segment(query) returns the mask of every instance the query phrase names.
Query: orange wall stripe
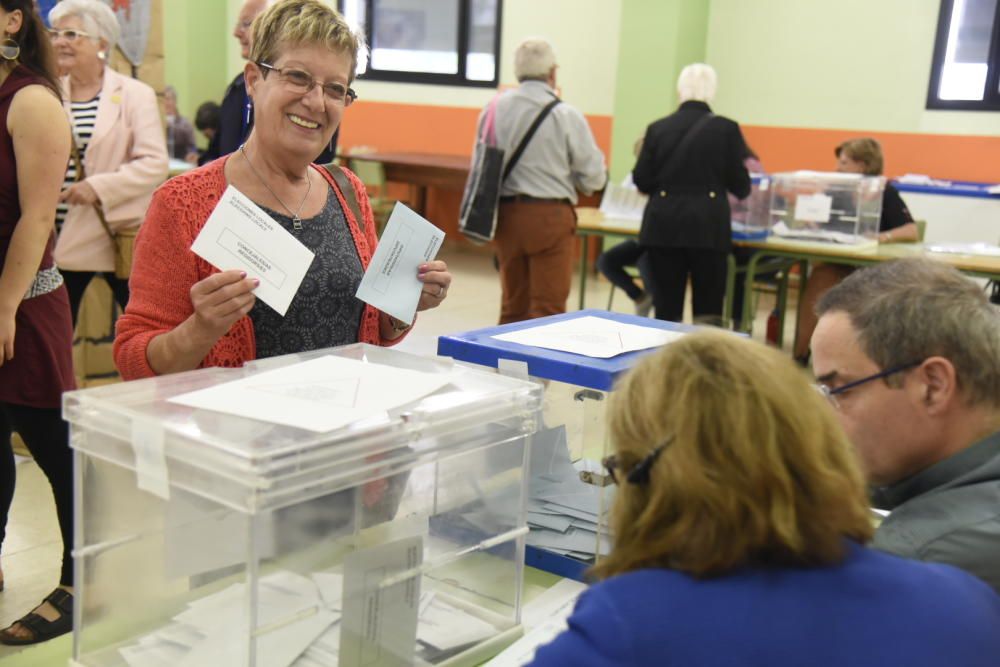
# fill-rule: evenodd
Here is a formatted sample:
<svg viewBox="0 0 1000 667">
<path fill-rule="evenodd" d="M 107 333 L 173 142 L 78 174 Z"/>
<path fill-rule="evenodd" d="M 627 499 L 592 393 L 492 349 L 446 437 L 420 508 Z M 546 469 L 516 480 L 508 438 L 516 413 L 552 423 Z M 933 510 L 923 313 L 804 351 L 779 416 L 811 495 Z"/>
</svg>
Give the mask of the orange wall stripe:
<svg viewBox="0 0 1000 667">
<path fill-rule="evenodd" d="M 455 155 L 471 155 L 475 137 L 476 125 L 480 109 L 473 108 L 376 102 L 367 102 L 363 100 L 355 104 L 344 114 L 338 145 L 344 150 L 357 146 L 369 146 L 381 151 L 394 152 L 400 151 L 437 153 Z M 606 156 L 610 155 L 612 116 L 595 115 L 586 117 L 599 146 Z"/>
<path fill-rule="evenodd" d="M 757 126 L 743 126 L 745 137 L 770 173 L 802 169 L 830 171 L 835 167 L 834 148 L 843 141 L 854 137 L 871 136 L 881 142 L 885 157 L 885 174 L 893 178 L 908 173 L 925 174 L 936 178 L 985 182 L 1000 182 L 1000 137 L 909 133 L 869 132 L 853 130 L 811 129 Z"/>
</svg>

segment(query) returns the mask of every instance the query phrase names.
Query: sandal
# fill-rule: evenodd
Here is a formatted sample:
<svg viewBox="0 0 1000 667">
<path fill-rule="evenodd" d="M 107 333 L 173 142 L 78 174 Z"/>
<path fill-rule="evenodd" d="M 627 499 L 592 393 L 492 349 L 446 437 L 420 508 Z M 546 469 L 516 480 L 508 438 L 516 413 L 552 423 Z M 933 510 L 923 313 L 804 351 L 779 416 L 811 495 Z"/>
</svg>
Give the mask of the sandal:
<svg viewBox="0 0 1000 667">
<path fill-rule="evenodd" d="M 72 627 L 73 595 L 65 590 L 57 588 L 43 600 L 53 606 L 60 614 L 58 618 L 50 621 L 32 611 L 14 623 L 20 624 L 31 633 L 31 637 L 22 637 L 9 632 L 10 628 L 0 631 L 0 644 L 11 645 L 28 645 L 43 642 L 71 631 Z"/>
</svg>

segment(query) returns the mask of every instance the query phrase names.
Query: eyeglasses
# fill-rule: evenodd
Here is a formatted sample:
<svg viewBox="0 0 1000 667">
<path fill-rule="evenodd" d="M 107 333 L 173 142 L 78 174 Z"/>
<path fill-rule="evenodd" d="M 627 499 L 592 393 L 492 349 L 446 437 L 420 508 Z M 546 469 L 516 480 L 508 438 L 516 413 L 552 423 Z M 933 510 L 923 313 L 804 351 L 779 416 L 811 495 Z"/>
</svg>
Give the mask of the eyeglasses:
<svg viewBox="0 0 1000 667">
<path fill-rule="evenodd" d="M 48 33 L 51 41 L 54 41 L 61 37 L 70 42 L 75 42 L 79 37 L 94 38 L 91 34 L 81 30 L 71 29 L 65 29 L 61 30 L 55 29 L 48 29 Z"/>
<path fill-rule="evenodd" d="M 665 441 L 656 447 L 645 457 L 625 474 L 625 482 L 638 485 L 648 483 L 651 469 L 664 449 L 668 446 L 673 439 L 672 435 Z M 619 484 L 618 473 L 620 466 L 617 455 L 610 455 L 601 461 L 615 484 Z"/>
<path fill-rule="evenodd" d="M 350 88 L 334 82 L 322 83 L 318 81 L 308 72 L 293 68 L 280 68 L 258 61 L 257 65 L 263 69 L 276 72 L 283 83 L 291 90 L 297 94 L 305 95 L 312 91 L 316 85 L 320 85 L 326 99 L 332 102 L 342 104 L 346 107 L 350 106 L 357 98 L 357 94 Z"/>
<path fill-rule="evenodd" d="M 890 376 L 916 367 L 923 363 L 923 360 L 919 360 L 892 367 L 837 387 L 833 388 L 821 383 L 813 385 L 816 390 L 821 394 L 835 407 L 840 408 L 839 402 L 837 397 L 857 387 L 872 381 Z"/>
</svg>

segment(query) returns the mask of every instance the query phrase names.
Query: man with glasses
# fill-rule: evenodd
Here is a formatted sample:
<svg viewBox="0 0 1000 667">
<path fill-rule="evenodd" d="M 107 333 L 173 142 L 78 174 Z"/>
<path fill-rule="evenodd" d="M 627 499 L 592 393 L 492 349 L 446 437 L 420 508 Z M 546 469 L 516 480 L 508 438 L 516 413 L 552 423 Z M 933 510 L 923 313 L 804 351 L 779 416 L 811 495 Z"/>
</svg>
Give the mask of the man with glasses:
<svg viewBox="0 0 1000 667">
<path fill-rule="evenodd" d="M 234 152 L 243 144 L 252 129 L 254 120 L 253 110 L 247 91 L 242 71 L 234 79 L 227 88 L 220 109 L 218 130 L 212 138 L 206 150 L 199 159 L 199 164 L 205 164 L 217 158 Z M 274 0 L 245 0 L 239 12 L 233 34 L 239 43 L 242 57 L 247 60 L 250 52 L 251 29 L 253 22 Z M 313 162 L 324 164 L 332 162 L 335 154 L 339 131 L 339 127 L 328 146 Z"/>
<path fill-rule="evenodd" d="M 874 492 L 874 505 L 892 511 L 877 530 L 873 546 L 902 556 L 952 564 L 975 574 L 1000 591 L 1000 313 L 979 286 L 944 264 L 925 259 L 908 259 L 882 264 L 854 273 L 822 298 L 817 307 L 819 322 L 812 337 L 813 371 L 858 451 Z"/>
</svg>

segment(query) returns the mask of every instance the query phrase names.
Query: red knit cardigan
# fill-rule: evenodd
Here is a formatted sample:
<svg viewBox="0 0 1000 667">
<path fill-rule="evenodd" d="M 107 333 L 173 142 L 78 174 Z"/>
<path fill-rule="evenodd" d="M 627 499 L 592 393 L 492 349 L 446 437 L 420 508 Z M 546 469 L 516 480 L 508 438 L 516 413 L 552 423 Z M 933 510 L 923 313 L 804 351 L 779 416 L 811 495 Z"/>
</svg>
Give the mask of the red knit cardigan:
<svg viewBox="0 0 1000 667">
<path fill-rule="evenodd" d="M 115 363 L 124 380 L 155 376 L 147 360 L 146 349 L 153 338 L 172 330 L 194 312 L 189 290 L 197 282 L 217 272 L 216 268 L 191 252 L 190 247 L 227 187 L 224 171 L 227 156 L 169 180 L 155 192 L 136 241 L 130 284 L 130 298 L 124 315 L 118 320 L 114 348 Z M 363 232 L 335 182 L 322 167 L 311 166 L 326 179 L 338 197 L 363 267 L 367 269 L 377 243 L 373 214 L 363 184 L 352 172 L 346 172 L 354 188 L 364 220 Z M 256 356 L 255 334 L 250 316 L 243 316 L 219 339 L 198 367 L 239 367 Z M 381 338 L 378 310 L 367 304 L 363 310 L 357 341 L 379 345 L 391 345 L 402 339 L 386 340 Z"/>
</svg>

